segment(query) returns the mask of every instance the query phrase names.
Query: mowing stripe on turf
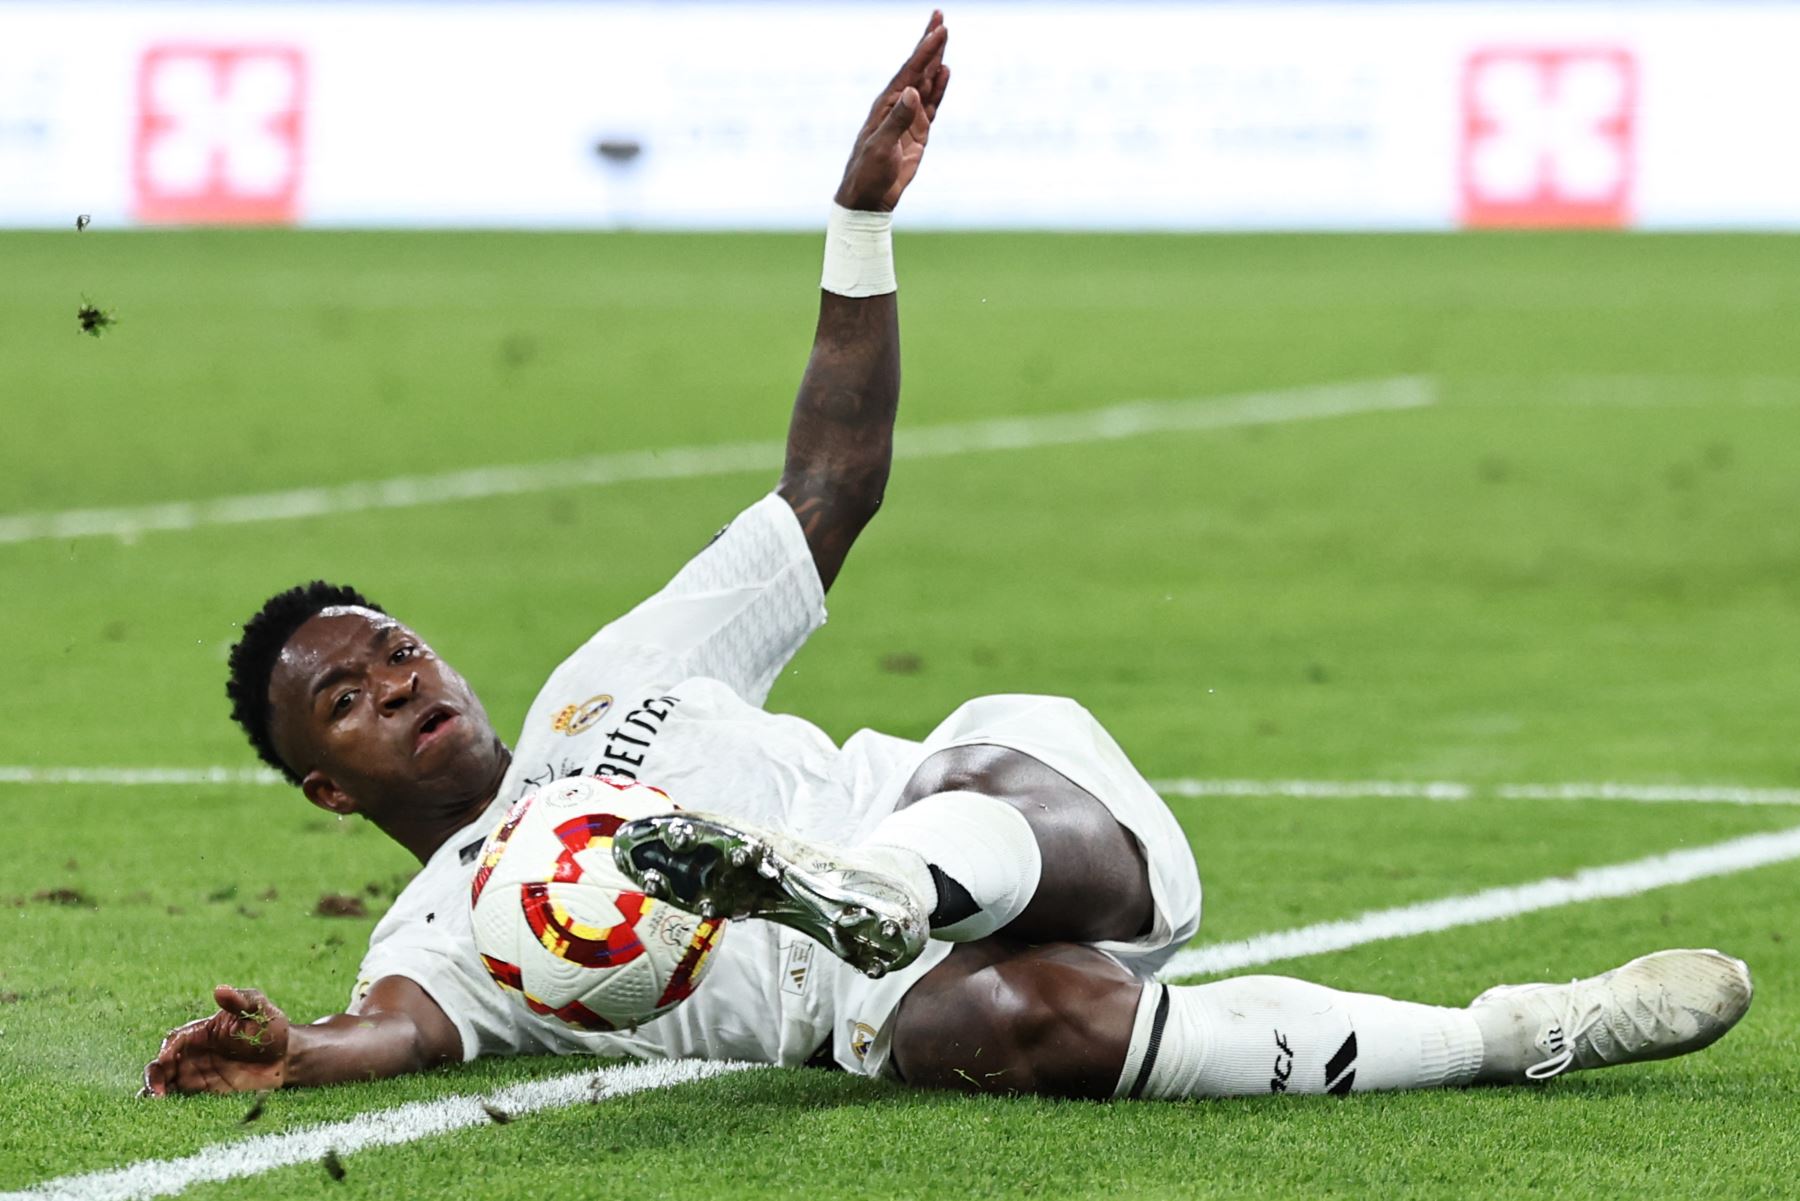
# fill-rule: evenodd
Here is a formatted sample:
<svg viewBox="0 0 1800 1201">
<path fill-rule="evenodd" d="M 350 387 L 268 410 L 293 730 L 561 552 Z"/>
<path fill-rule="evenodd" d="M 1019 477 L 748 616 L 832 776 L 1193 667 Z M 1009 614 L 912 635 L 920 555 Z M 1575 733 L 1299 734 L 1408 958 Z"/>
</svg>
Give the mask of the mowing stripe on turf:
<svg viewBox="0 0 1800 1201">
<path fill-rule="evenodd" d="M 648 480 L 689 478 L 781 469 L 786 443 L 772 441 L 619 453 L 524 465 L 498 466 L 274 492 L 114 508 L 70 510 L 0 516 L 0 544 L 104 536 L 131 539 L 145 533 L 411 507 Z M 1134 402 L 1071 413 L 901 429 L 895 437 L 895 458 L 927 458 L 1132 438 L 1146 435 L 1274 424 L 1428 406 L 1436 396 L 1430 379 L 1398 377 L 1211 398 Z"/>
<path fill-rule="evenodd" d="M 1256 936 L 1249 939 L 1194 948 L 1177 953 L 1160 975 L 1169 979 L 1229 972 L 1356 947 L 1370 943 L 1443 931 L 1586 901 L 1627 897 L 1663 887 L 1740 872 L 1800 858 L 1800 827 L 1787 830 L 1746 836 L 1703 847 L 1676 851 L 1529 883 L 1365 913 L 1357 917 Z"/>
<path fill-rule="evenodd" d="M 458 1096 L 407 1104 L 341 1121 L 215 1144 L 195 1154 L 175 1159 L 141 1161 L 122 1168 L 50 1180 L 17 1192 L 0 1194 L 0 1201 L 132 1201 L 176 1194 L 193 1185 L 258 1175 L 273 1169 L 321 1160 L 329 1153 L 344 1155 L 371 1147 L 399 1144 L 494 1121 L 486 1105 L 507 1116 L 613 1098 L 714 1077 L 758 1066 L 741 1062 L 688 1060 L 628 1064 L 512 1086 L 486 1097 Z"/>
<path fill-rule="evenodd" d="M 1481 785 L 1452 781 L 1417 781 L 1276 779 L 1272 780 L 1175 778 L 1152 781 L 1152 786 L 1164 797 L 1199 799 L 1213 798 L 1382 799 L 1422 799 L 1453 802 L 1483 799 L 1718 804 L 1753 806 L 1800 806 L 1800 789 L 1715 784 L 1653 785 L 1616 782 L 1578 782 Z M 261 786 L 286 784 L 282 776 L 267 768 L 205 767 L 100 767 L 0 765 L 0 785 L 170 786 Z"/>
<path fill-rule="evenodd" d="M 399 1144 L 494 1120 L 484 1106 L 515 1114 L 626 1095 L 742 1070 L 756 1065 L 730 1062 L 679 1061 L 631 1064 L 513 1086 L 486 1097 L 460 1096 L 399 1106 L 339 1122 L 221 1143 L 180 1159 L 142 1161 L 121 1168 L 50 1180 L 0 1197 L 0 1201 L 130 1201 L 178 1193 L 193 1184 L 237 1178 L 376 1146 Z M 1628 896 L 1658 888 L 1800 858 L 1800 827 L 1583 871 L 1572 877 L 1561 877 L 1365 914 L 1355 919 L 1321 924 L 1180 952 L 1161 973 L 1166 980 L 1236 970 L 1392 939 L 1480 923 L 1583 901 Z"/>
</svg>

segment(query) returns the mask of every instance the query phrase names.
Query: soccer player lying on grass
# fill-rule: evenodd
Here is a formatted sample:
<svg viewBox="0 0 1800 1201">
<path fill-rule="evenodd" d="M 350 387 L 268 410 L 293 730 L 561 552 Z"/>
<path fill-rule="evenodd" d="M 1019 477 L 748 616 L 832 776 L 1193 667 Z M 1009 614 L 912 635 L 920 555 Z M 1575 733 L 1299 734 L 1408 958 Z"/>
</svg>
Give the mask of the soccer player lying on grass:
<svg viewBox="0 0 1800 1201">
<path fill-rule="evenodd" d="M 919 744 L 864 730 L 838 748 L 814 725 L 760 708 L 777 674 L 824 619 L 823 596 L 884 494 L 899 387 L 899 346 L 887 217 L 916 172 L 949 77 L 938 15 L 869 114 L 835 199 L 816 339 L 791 418 L 785 469 L 774 492 L 751 505 L 657 594 L 601 630 L 550 675 L 510 753 L 464 680 L 414 633 L 354 591 L 316 583 L 275 596 L 247 626 L 232 656 L 230 693 L 253 746 L 323 810 L 367 817 L 425 865 L 375 929 L 348 1012 L 295 1026 L 261 992 L 218 988 L 216 1014 L 173 1031 L 144 1073 L 147 1093 L 254 1090 L 385 1077 L 485 1055 L 545 1052 L 822 1063 L 918 1085 L 1088 1097 L 1212 1097 L 1526 1082 L 1575 1069 L 1672 1056 L 1709 1045 L 1745 1014 L 1752 988 L 1743 963 L 1713 951 L 1663 951 L 1586 982 L 1491 989 L 1465 1009 L 1417 1004 L 1265 975 L 1166 987 L 1153 977 L 1200 924 L 1200 882 L 1183 830 L 1105 730 L 1070 699 L 1000 695 L 967 702 Z M 667 1015 L 629 1032 L 584 1032 L 530 1012 L 490 980 L 473 943 L 468 896 L 483 839 L 511 803 L 533 787 L 576 773 L 656 783 L 691 812 L 629 823 L 614 838 L 647 893 L 752 920 L 733 924 L 699 990 Z"/>
</svg>

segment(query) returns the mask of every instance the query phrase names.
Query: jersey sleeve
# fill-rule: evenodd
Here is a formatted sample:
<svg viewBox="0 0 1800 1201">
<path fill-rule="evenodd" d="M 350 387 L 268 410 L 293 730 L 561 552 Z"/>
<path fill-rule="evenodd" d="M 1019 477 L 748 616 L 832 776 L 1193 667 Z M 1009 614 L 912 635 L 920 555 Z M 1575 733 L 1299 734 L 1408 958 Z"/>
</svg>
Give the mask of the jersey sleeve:
<svg viewBox="0 0 1800 1201">
<path fill-rule="evenodd" d="M 739 515 L 661 590 L 600 631 L 578 654 L 632 652 L 667 660 L 672 684 L 682 677 L 703 676 L 723 681 L 748 703 L 761 705 L 783 667 L 826 618 L 824 592 L 812 555 L 792 507 L 773 492 Z"/>
</svg>

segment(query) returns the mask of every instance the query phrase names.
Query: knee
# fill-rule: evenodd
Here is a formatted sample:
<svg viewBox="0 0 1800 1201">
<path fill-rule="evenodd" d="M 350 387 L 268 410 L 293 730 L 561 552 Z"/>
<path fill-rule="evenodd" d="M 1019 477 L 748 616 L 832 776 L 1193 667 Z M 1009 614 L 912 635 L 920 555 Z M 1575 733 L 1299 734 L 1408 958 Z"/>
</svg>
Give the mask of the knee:
<svg viewBox="0 0 1800 1201">
<path fill-rule="evenodd" d="M 969 1091 L 1102 1098 L 1112 1096 L 1122 1067 L 1141 984 L 1107 960 L 1114 971 L 1095 971 L 1079 965 L 1031 957 L 987 965 L 922 998 L 908 997 L 897 1018 L 894 1045 L 895 1065 L 907 1083 L 921 1086 Z"/>
<path fill-rule="evenodd" d="M 997 747 L 973 746 L 941 751 L 929 757 L 917 768 L 905 787 L 896 805 L 897 809 L 906 807 L 926 797 L 946 792 L 986 792 L 993 786 L 988 774 Z"/>
</svg>

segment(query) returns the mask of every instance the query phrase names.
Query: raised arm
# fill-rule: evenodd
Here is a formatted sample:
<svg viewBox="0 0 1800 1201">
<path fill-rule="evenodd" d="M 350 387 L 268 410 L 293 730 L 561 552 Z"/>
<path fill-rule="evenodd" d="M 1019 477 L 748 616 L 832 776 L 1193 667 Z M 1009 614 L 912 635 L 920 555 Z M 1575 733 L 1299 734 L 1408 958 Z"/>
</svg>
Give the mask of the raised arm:
<svg viewBox="0 0 1800 1201">
<path fill-rule="evenodd" d="M 403 977 L 386 977 L 377 982 L 350 1013 L 332 1015 L 307 1025 L 293 1026 L 285 1014 L 257 990 L 220 987 L 213 992 L 219 1012 L 171 1031 L 156 1056 L 145 1068 L 143 1096 L 198 1092 L 235 1093 L 376 1079 L 415 1072 L 462 1058 L 462 1042 L 455 1027 L 422 987 Z"/>
<path fill-rule="evenodd" d="M 891 461 L 893 428 L 901 385 L 896 293 L 879 279 L 892 268 L 869 253 L 876 244 L 885 251 L 887 218 L 917 171 L 951 71 L 942 61 L 948 34 L 940 11 L 934 13 L 916 49 L 875 102 L 859 134 L 835 199 L 837 208 L 828 238 L 827 267 L 815 340 L 790 421 L 784 472 L 777 490 L 792 506 L 800 521 L 824 586 L 831 587 L 853 542 L 881 504 Z M 845 265 L 866 264 L 860 283 L 843 284 Z"/>
</svg>

